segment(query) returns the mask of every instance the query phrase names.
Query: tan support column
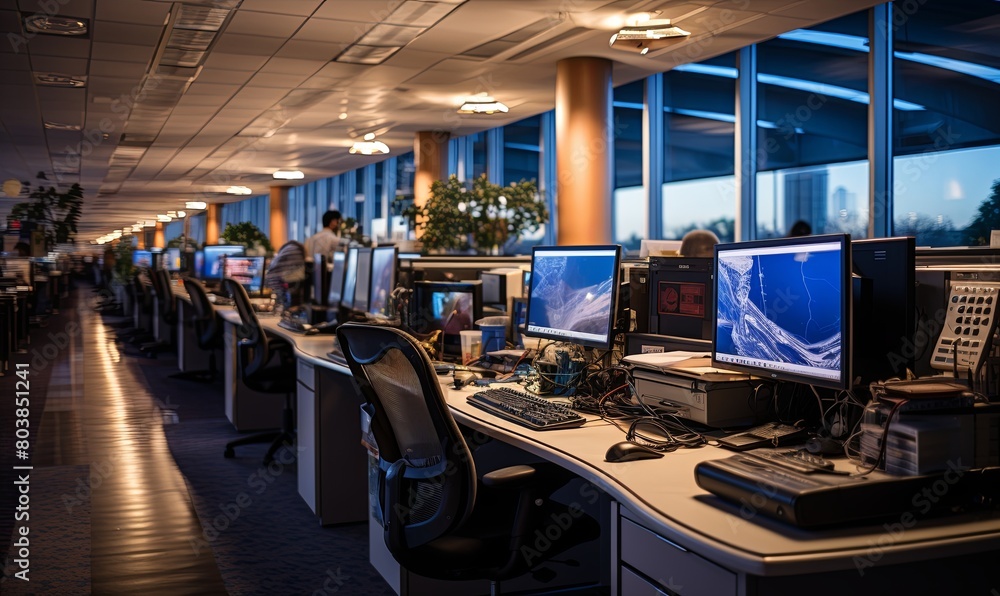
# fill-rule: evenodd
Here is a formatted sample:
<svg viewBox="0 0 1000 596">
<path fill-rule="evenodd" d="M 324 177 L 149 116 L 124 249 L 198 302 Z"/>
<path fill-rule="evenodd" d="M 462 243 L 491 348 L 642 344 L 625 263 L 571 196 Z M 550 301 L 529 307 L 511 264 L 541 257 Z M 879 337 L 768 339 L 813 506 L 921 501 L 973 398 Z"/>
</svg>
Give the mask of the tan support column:
<svg viewBox="0 0 1000 596">
<path fill-rule="evenodd" d="M 450 137 L 450 133 L 443 131 L 417 131 L 414 142 L 414 160 L 415 164 L 414 185 L 414 203 L 418 206 L 424 205 L 429 197 L 431 184 L 437 180 L 443 180 L 447 178 L 448 150 L 448 144 Z"/>
<path fill-rule="evenodd" d="M 155 227 L 153 246 L 160 248 L 165 248 L 164 229 L 164 223 L 158 221 Z"/>
<path fill-rule="evenodd" d="M 220 225 L 222 204 L 208 204 L 206 212 L 206 237 L 205 244 L 212 245 L 218 244 L 220 233 Z"/>
<path fill-rule="evenodd" d="M 276 252 L 288 239 L 288 229 L 287 220 L 289 187 L 277 186 L 272 186 L 270 189 L 270 224 L 269 239 Z"/>
<path fill-rule="evenodd" d="M 146 249 L 146 234 L 145 232 L 146 228 L 142 228 L 142 230 L 132 235 L 136 238 L 136 249 Z"/>
<path fill-rule="evenodd" d="M 557 154 L 556 172 L 558 189 L 557 214 L 557 245 L 594 244 L 610 244 L 613 238 L 611 210 L 613 137 L 612 130 L 612 61 L 594 57 L 578 57 L 560 60 L 557 64 L 556 97 L 555 109 Z"/>
</svg>

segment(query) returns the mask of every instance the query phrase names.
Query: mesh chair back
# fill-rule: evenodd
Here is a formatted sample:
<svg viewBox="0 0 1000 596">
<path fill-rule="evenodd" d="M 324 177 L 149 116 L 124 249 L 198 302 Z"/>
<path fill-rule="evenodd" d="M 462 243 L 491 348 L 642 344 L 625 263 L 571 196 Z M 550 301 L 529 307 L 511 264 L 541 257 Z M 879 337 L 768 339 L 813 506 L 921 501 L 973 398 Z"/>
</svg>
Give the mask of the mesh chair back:
<svg viewBox="0 0 1000 596">
<path fill-rule="evenodd" d="M 227 277 L 223 282 L 225 290 L 231 296 L 242 323 L 237 330 L 242 371 L 245 380 L 261 371 L 270 358 L 267 336 L 262 330 L 258 319 L 253 309 L 248 295 L 244 287 L 239 282 Z"/>
<path fill-rule="evenodd" d="M 364 398 L 373 410 L 372 431 L 378 446 L 383 488 L 393 482 L 392 474 L 400 474 L 398 490 L 382 490 L 380 504 L 386 524 L 387 543 L 397 559 L 404 559 L 406 554 L 395 550 L 415 547 L 445 535 L 461 524 L 471 512 L 476 499 L 476 472 L 470 451 L 448 407 L 429 358 L 412 337 L 396 328 L 349 323 L 339 327 L 338 335 L 342 350 Z M 391 524 L 402 524 L 402 529 L 396 528 L 398 545 L 389 536 Z"/>
<path fill-rule="evenodd" d="M 152 276 L 153 288 L 156 295 L 156 300 L 160 310 L 161 316 L 167 317 L 174 314 L 174 302 L 171 290 L 169 272 L 164 269 L 157 269 L 152 272 Z"/>
<path fill-rule="evenodd" d="M 197 280 L 189 278 L 185 280 L 184 286 L 190 298 L 194 314 L 193 320 L 199 345 L 203 349 L 214 343 L 220 334 L 221 328 L 208 294 Z"/>
</svg>

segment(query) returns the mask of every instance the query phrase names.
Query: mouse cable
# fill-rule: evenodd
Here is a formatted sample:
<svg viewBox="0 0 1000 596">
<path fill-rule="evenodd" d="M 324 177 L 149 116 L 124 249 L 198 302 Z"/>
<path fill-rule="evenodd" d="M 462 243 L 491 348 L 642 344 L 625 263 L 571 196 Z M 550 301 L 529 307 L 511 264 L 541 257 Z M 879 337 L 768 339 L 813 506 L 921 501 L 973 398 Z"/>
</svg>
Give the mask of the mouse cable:
<svg viewBox="0 0 1000 596">
<path fill-rule="evenodd" d="M 694 448 L 707 444 L 705 437 L 679 422 L 658 418 L 643 417 L 632 421 L 626 433 L 626 439 L 634 443 L 651 448 L 658 451 L 671 452 L 681 448 Z M 643 429 L 647 427 L 656 434 L 644 434 Z"/>
</svg>

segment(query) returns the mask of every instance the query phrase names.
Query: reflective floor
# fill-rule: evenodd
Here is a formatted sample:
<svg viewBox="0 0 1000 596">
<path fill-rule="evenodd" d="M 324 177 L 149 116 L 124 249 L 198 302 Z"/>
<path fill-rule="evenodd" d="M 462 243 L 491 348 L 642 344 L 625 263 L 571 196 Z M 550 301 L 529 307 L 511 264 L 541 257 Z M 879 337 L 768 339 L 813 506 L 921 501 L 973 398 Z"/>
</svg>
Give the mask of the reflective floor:
<svg viewBox="0 0 1000 596">
<path fill-rule="evenodd" d="M 158 409 L 140 379 L 141 359 L 124 358 L 114 340 L 114 333 L 84 300 L 72 315 L 53 320 L 44 337 L 57 346 L 53 350 L 36 339 L 29 354 L 43 354 L 46 358 L 34 361 L 52 367 L 48 386 L 33 385 L 33 392 L 46 392 L 45 407 L 34 443 L 32 481 L 32 567 L 30 583 L 7 578 L 0 589 L 3 594 L 226 594 L 223 582 L 211 550 L 192 546 L 202 532 L 186 484 L 168 449 Z"/>
</svg>

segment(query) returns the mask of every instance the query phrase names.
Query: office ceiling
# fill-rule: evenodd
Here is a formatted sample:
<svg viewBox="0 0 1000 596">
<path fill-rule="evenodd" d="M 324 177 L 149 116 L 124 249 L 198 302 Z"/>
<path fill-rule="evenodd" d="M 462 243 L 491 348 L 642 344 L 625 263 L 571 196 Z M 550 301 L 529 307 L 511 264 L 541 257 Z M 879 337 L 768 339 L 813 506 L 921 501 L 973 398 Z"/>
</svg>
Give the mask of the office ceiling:
<svg viewBox="0 0 1000 596">
<path fill-rule="evenodd" d="M 446 0 L 441 2 L 321 0 L 194 0 L 184 3 L 155 0 L 5 0 L 0 17 L 0 180 L 16 179 L 36 184 L 35 173 L 44 171 L 50 184 L 66 187 L 77 181 L 86 189 L 80 241 L 183 207 L 185 201 L 227 202 L 240 199 L 224 193 L 230 185 L 246 185 L 259 195 L 276 183 L 301 184 L 350 170 L 380 158 L 348 154 L 348 147 L 366 133 L 373 132 L 397 155 L 412 149 L 415 131 L 436 129 L 459 137 L 553 109 L 556 61 L 572 56 L 598 56 L 613 60 L 616 86 L 685 62 L 695 62 L 877 4 L 874 0 L 699 0 L 681 1 L 531 0 Z M 642 56 L 608 47 L 615 19 L 643 11 L 674 20 L 693 34 L 685 42 Z M 75 37 L 29 32 L 24 19 L 55 6 L 59 15 L 87 21 L 88 34 Z M 511 107 L 506 115 L 459 115 L 455 111 L 466 97 L 486 92 Z M 277 182 L 270 175 L 277 169 L 302 169 L 305 181 Z M 19 199 L 0 195 L 0 217 Z M 380 64 L 358 64 L 385 56 Z"/>
</svg>

